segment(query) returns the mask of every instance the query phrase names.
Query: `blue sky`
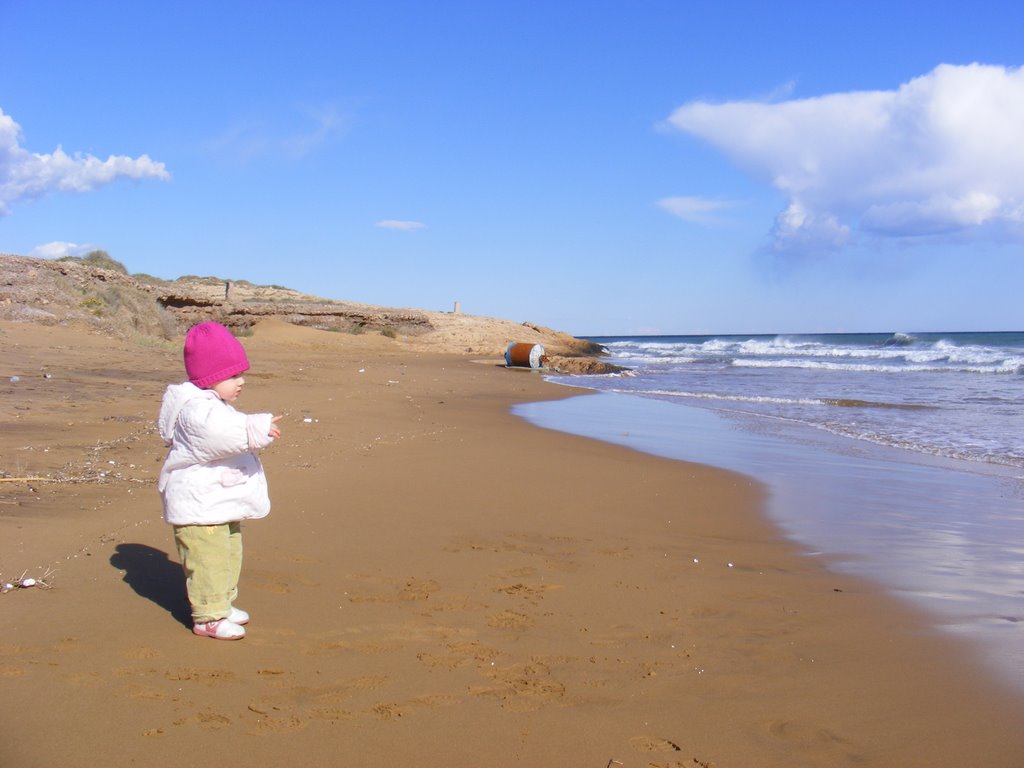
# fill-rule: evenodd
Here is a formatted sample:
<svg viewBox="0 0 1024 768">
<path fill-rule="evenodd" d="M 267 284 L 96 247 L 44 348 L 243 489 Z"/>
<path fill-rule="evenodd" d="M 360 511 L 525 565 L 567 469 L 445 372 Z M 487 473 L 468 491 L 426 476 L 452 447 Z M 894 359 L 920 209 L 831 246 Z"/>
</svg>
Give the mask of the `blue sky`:
<svg viewBox="0 0 1024 768">
<path fill-rule="evenodd" d="M 132 271 L 170 278 L 193 273 L 282 285 L 322 296 L 392 306 L 450 310 L 535 322 L 579 334 L 974 330 L 1023 329 L 1020 294 L 1024 273 L 1024 6 L 1018 2 L 670 2 L 661 0 L 509 2 L 69 2 L 0 0 L 0 252 L 54 256 L 102 248 Z"/>
</svg>

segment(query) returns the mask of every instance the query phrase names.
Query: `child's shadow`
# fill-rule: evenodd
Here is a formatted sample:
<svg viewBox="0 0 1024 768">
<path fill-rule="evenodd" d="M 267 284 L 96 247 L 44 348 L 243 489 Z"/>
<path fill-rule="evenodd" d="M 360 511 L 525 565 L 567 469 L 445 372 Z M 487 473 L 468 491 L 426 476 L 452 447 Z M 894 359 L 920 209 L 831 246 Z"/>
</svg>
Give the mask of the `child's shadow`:
<svg viewBox="0 0 1024 768">
<path fill-rule="evenodd" d="M 168 611 L 172 617 L 187 627 L 192 626 L 191 615 L 184 586 L 184 579 L 181 567 L 178 563 L 169 560 L 167 553 L 146 545 L 135 543 L 123 543 L 117 545 L 114 553 L 110 558 L 111 565 L 124 572 L 123 580 L 139 595 L 151 601 Z"/>
</svg>

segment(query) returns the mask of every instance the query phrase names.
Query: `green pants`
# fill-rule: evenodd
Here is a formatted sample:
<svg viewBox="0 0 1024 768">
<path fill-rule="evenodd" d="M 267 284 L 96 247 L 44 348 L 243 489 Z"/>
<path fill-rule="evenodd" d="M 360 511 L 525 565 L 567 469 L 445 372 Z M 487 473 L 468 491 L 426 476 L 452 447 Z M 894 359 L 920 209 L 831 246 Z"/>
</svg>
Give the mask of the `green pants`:
<svg viewBox="0 0 1024 768">
<path fill-rule="evenodd" d="M 200 525 L 174 526 L 175 541 L 186 579 L 186 586 L 194 623 L 204 623 L 227 617 L 237 595 L 242 559 L 241 523 L 236 522 L 206 526 Z"/>
</svg>

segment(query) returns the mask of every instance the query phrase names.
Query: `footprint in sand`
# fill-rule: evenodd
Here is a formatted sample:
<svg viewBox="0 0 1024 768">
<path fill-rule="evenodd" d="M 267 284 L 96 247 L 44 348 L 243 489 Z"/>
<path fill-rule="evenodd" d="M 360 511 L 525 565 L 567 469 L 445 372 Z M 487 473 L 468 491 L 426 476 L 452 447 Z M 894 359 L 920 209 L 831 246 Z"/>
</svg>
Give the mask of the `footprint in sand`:
<svg viewBox="0 0 1024 768">
<path fill-rule="evenodd" d="M 381 675 L 377 676 L 366 676 L 354 678 L 349 681 L 349 686 L 354 689 L 359 690 L 372 690 L 382 687 L 388 683 L 389 679 L 389 675 Z"/>
<path fill-rule="evenodd" d="M 156 649 L 144 647 L 137 647 L 125 651 L 123 655 L 129 659 L 135 659 L 137 660 L 159 658 L 163 656 L 162 652 Z"/>
<path fill-rule="evenodd" d="M 564 703 L 566 692 L 565 685 L 551 678 L 551 670 L 543 663 L 532 662 L 500 667 L 483 667 L 483 674 L 498 684 L 491 686 L 472 687 L 469 692 L 475 695 L 499 700 L 502 707 L 521 712 L 538 710 L 549 704 Z"/>
<path fill-rule="evenodd" d="M 118 678 L 139 677 L 151 677 L 159 674 L 157 669 L 150 667 L 123 667 L 113 670 L 113 675 Z"/>
<path fill-rule="evenodd" d="M 229 727 L 232 723 L 231 719 L 225 714 L 209 710 L 205 710 L 193 715 L 173 721 L 173 725 L 180 726 L 193 725 L 207 730 L 214 729 L 219 729 Z"/>
<path fill-rule="evenodd" d="M 253 728 L 250 728 L 248 732 L 252 734 L 263 734 L 292 732 L 306 728 L 307 723 L 298 716 L 279 713 L 273 714 L 258 715 Z"/>
<path fill-rule="evenodd" d="M 283 594 L 291 592 L 294 586 L 318 587 L 320 583 L 293 571 L 262 570 L 247 574 L 245 587 L 275 594 Z"/>
<path fill-rule="evenodd" d="M 283 680 L 283 676 L 289 674 L 287 670 L 276 668 L 263 668 L 256 671 L 257 676 L 261 679 L 269 680 L 279 682 Z"/>
<path fill-rule="evenodd" d="M 372 711 L 380 720 L 390 720 L 403 717 L 403 712 L 397 704 L 391 703 L 382 703 L 372 707 Z"/>
<path fill-rule="evenodd" d="M 0 678 L 12 678 L 21 676 L 25 674 L 25 670 L 21 669 L 21 668 L 9 665 L 0 665 Z"/>
<path fill-rule="evenodd" d="M 664 752 L 676 752 L 681 751 L 681 747 L 669 740 L 657 737 L 643 736 L 638 736 L 630 739 L 630 744 L 634 750 L 645 753 Z"/>
<path fill-rule="evenodd" d="M 429 607 L 431 612 L 475 611 L 486 607 L 486 606 L 471 600 L 468 595 L 453 595 L 444 600 L 431 600 Z M 430 616 L 432 613 L 423 613 L 424 616 Z"/>
<path fill-rule="evenodd" d="M 98 673 L 78 673 L 65 676 L 65 680 L 75 685 L 94 688 L 103 686 L 105 682 Z"/>
<path fill-rule="evenodd" d="M 493 663 L 489 661 L 501 654 L 497 652 L 486 656 L 470 650 L 451 650 L 447 653 L 436 653 L 423 652 L 417 655 L 418 660 L 429 667 L 451 671 L 460 668 Z"/>
<path fill-rule="evenodd" d="M 613 558 L 626 559 L 633 559 L 635 555 L 631 552 L 629 547 L 625 547 L 621 549 L 600 549 L 596 550 L 597 554 Z"/>
<path fill-rule="evenodd" d="M 537 575 L 537 568 L 530 566 L 522 567 L 511 570 L 505 574 L 506 577 L 519 579 L 532 577 Z"/>
<path fill-rule="evenodd" d="M 523 599 L 535 605 L 543 598 L 545 593 L 562 588 L 558 585 L 535 585 L 533 586 L 521 583 L 515 583 L 505 586 L 496 588 L 496 591 L 503 593 L 511 597 L 515 597 Z"/>
<path fill-rule="evenodd" d="M 55 652 L 62 653 L 78 649 L 79 639 L 75 637 L 67 637 L 62 639 L 50 647 L 50 650 Z"/>
<path fill-rule="evenodd" d="M 423 580 L 417 579 L 411 579 L 405 582 L 404 587 L 400 590 L 399 599 L 403 601 L 410 601 L 425 600 L 429 599 L 431 594 L 440 590 L 440 584 L 436 581 L 432 579 Z"/>
<path fill-rule="evenodd" d="M 162 692 L 154 689 L 137 686 L 133 686 L 126 689 L 125 694 L 128 698 L 149 701 L 158 701 L 166 699 L 166 695 Z"/>
<path fill-rule="evenodd" d="M 395 592 L 388 594 L 351 594 L 348 598 L 349 602 L 356 603 L 376 603 L 413 602 L 429 600 L 433 594 L 441 590 L 440 584 L 435 580 L 410 578 L 401 580 L 395 579 L 383 579 L 385 583 L 394 587 Z M 364 581 L 380 581 L 371 577 L 357 577 Z"/>
<path fill-rule="evenodd" d="M 489 664 L 501 656 L 501 651 L 474 641 L 447 643 L 447 653 L 436 654 L 427 652 L 420 653 L 417 657 L 421 662 L 431 667 L 445 668 L 451 670 L 472 664 Z"/>
<path fill-rule="evenodd" d="M 29 652 L 33 650 L 33 648 L 21 645 L 0 645 L 0 656 L 4 657 L 21 655 Z"/>
<path fill-rule="evenodd" d="M 500 657 L 502 652 L 496 648 L 484 645 L 477 641 L 450 642 L 447 646 L 452 653 L 459 654 L 473 659 L 479 662 L 490 662 Z"/>
<path fill-rule="evenodd" d="M 509 610 L 504 610 L 488 616 L 486 620 L 488 625 L 492 627 L 506 629 L 522 629 L 533 625 L 534 621 L 528 615 Z"/>
<path fill-rule="evenodd" d="M 165 672 L 165 676 L 168 680 L 177 681 L 195 681 L 208 683 L 210 684 L 235 680 L 235 672 L 224 670 L 189 668 L 180 668 L 177 670 Z"/>
<path fill-rule="evenodd" d="M 321 720 L 334 721 L 349 720 L 355 717 L 354 713 L 348 710 L 332 707 L 314 707 L 306 711 L 307 715 L 312 718 Z"/>
<path fill-rule="evenodd" d="M 452 706 L 459 703 L 459 698 L 447 695 L 426 695 L 404 702 L 394 702 L 380 703 L 374 706 L 369 712 L 382 720 L 396 720 L 414 714 L 417 709 L 427 708 L 431 709 L 446 706 Z"/>
<path fill-rule="evenodd" d="M 790 720 L 779 719 L 768 724 L 769 733 L 778 738 L 790 741 L 798 741 L 812 743 L 838 745 L 846 745 L 851 744 L 848 740 L 825 728 L 817 728 L 811 725 L 800 724 Z"/>
<path fill-rule="evenodd" d="M 246 588 L 277 594 L 286 594 L 290 592 L 290 588 L 287 584 L 273 581 L 267 581 L 259 582 L 254 579 L 249 579 L 246 584 Z"/>
<path fill-rule="evenodd" d="M 417 654 L 418 660 L 429 667 L 449 670 L 453 670 L 468 663 L 467 658 L 452 654 L 436 654 L 425 652 L 421 652 Z"/>
<path fill-rule="evenodd" d="M 459 697 L 443 694 L 436 695 L 425 695 L 411 700 L 410 704 L 420 706 L 431 708 L 450 706 L 460 703 Z"/>
</svg>

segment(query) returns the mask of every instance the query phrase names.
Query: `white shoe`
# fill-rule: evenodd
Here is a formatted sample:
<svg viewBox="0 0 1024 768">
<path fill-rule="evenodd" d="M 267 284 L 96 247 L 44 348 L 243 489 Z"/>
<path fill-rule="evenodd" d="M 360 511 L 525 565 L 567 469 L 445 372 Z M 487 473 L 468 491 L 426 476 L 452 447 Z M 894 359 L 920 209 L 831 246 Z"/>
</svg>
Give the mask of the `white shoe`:
<svg viewBox="0 0 1024 768">
<path fill-rule="evenodd" d="M 238 640 L 244 638 L 246 629 L 226 618 L 204 623 L 198 623 L 193 626 L 193 631 L 195 635 L 223 640 Z"/>
<path fill-rule="evenodd" d="M 248 623 L 250 619 L 249 614 L 245 611 L 232 606 L 231 611 L 228 616 L 227 619 L 237 625 L 244 625 Z"/>
</svg>

